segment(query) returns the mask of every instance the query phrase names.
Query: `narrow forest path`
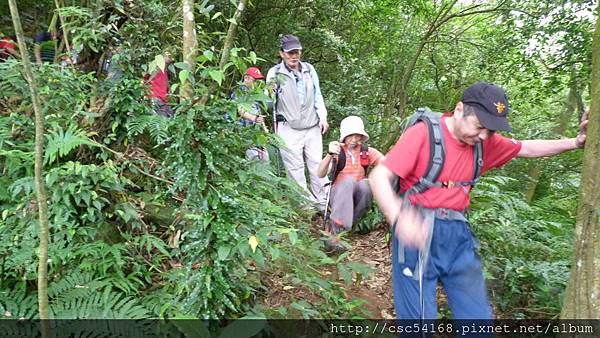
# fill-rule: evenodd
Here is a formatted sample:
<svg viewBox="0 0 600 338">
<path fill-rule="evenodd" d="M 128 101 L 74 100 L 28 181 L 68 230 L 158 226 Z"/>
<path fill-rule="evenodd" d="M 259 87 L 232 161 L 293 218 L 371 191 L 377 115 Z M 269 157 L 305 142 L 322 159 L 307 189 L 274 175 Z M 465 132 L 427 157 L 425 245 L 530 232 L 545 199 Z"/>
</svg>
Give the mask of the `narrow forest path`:
<svg viewBox="0 0 600 338">
<path fill-rule="evenodd" d="M 367 302 L 361 306 L 372 314 L 372 318 L 383 319 L 394 319 L 393 293 L 391 279 L 391 256 L 386 241 L 386 234 L 387 230 L 382 226 L 367 234 L 358 234 L 354 233 L 348 236 L 348 241 L 351 245 L 348 258 L 350 261 L 364 263 L 377 270 L 362 281 L 357 287 L 355 284 L 345 285 L 347 299 L 352 299 L 361 298 Z"/>
<path fill-rule="evenodd" d="M 380 227 L 367 234 L 350 233 L 345 240 L 350 246 L 348 254 L 344 259 L 344 263 L 354 262 L 368 265 L 376 271 L 361 279 L 357 284 L 355 277 L 352 283 L 346 284 L 338 272 L 338 266 L 330 265 L 322 272 L 322 276 L 341 285 L 345 298 L 349 302 L 360 299 L 365 302 L 353 311 L 356 315 L 371 319 L 394 319 L 393 300 L 393 294 L 391 282 L 391 257 L 386 242 L 386 231 L 385 227 Z M 292 302 L 299 300 L 303 300 L 313 305 L 323 301 L 321 297 L 307 288 L 286 286 L 285 280 L 289 277 L 282 270 L 262 277 L 262 281 L 267 291 L 261 302 L 266 308 L 275 309 L 282 307 L 289 307 Z M 315 226 L 314 236 L 319 236 Z"/>
</svg>

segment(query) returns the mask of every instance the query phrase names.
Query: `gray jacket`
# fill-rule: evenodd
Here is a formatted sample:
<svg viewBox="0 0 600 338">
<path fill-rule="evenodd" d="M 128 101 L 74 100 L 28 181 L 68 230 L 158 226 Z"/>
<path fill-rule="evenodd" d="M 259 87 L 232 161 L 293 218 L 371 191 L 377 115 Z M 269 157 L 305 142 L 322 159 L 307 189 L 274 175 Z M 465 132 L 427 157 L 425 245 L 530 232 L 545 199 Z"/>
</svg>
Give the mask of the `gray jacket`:
<svg viewBox="0 0 600 338">
<path fill-rule="evenodd" d="M 283 62 L 271 68 L 267 74 L 267 82 L 275 82 L 278 90 L 278 102 L 275 102 L 277 114 L 283 115 L 290 126 L 294 129 L 305 129 L 313 127 L 321 121 L 327 121 L 327 112 L 320 89 L 319 80 L 315 70 L 311 64 L 304 62 L 300 62 L 300 75 L 297 80 L 292 71 L 287 68 Z"/>
</svg>

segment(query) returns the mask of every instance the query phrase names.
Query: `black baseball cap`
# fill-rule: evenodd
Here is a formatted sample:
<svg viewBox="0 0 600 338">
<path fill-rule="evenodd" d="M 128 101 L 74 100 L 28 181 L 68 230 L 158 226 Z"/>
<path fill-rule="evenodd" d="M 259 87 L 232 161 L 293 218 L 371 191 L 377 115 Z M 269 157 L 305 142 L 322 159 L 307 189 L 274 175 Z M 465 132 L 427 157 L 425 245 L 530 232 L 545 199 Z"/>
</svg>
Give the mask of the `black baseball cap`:
<svg viewBox="0 0 600 338">
<path fill-rule="evenodd" d="M 490 83 L 478 82 L 464 90 L 461 100 L 463 104 L 466 104 L 473 108 L 482 126 L 489 130 L 496 131 L 512 131 L 508 119 L 509 106 L 505 92 L 502 88 Z"/>
<path fill-rule="evenodd" d="M 296 49 L 301 50 L 302 48 L 300 41 L 297 36 L 289 34 L 288 35 L 284 35 L 281 39 L 281 47 L 283 51 L 288 52 Z"/>
</svg>

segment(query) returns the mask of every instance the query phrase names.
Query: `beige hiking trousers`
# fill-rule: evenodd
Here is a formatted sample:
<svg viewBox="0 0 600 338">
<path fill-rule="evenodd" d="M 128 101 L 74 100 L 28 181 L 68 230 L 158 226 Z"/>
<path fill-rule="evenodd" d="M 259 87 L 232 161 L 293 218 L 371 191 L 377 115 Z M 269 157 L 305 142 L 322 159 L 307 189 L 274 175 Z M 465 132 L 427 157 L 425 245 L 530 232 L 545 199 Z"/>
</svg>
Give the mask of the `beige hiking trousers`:
<svg viewBox="0 0 600 338">
<path fill-rule="evenodd" d="M 320 178 L 316 175 L 319 164 L 322 159 L 322 136 L 318 125 L 310 128 L 301 130 L 291 128 L 287 122 L 278 122 L 278 127 L 277 134 L 282 138 L 287 147 L 280 149 L 281 157 L 289 177 L 295 181 L 305 190 L 309 193 L 309 197 L 316 205 L 319 210 L 323 212 L 325 210 L 326 196 L 325 184 L 328 182 L 328 178 Z M 311 189 L 308 189 L 305 171 L 305 164 L 307 168 L 310 177 Z"/>
</svg>

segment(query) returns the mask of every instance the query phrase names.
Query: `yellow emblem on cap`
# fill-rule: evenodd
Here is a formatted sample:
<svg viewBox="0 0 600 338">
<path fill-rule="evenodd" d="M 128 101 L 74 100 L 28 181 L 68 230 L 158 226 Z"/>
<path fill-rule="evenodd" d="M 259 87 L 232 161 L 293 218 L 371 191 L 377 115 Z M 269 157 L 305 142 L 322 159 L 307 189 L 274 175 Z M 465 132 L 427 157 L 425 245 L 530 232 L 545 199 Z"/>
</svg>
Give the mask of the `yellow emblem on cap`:
<svg viewBox="0 0 600 338">
<path fill-rule="evenodd" d="M 494 104 L 497 110 L 498 114 L 500 114 L 504 113 L 506 107 L 503 103 L 499 102 L 498 102 L 494 103 Z"/>
</svg>

